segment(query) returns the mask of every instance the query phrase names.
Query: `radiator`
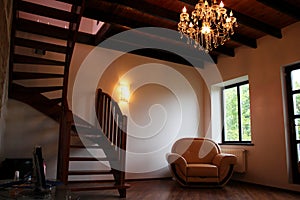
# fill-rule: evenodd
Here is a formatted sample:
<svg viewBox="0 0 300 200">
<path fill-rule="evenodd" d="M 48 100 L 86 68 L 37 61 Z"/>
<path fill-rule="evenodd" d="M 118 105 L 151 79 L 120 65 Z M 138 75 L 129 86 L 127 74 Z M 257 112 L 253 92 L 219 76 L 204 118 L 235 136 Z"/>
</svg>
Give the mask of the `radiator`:
<svg viewBox="0 0 300 200">
<path fill-rule="evenodd" d="M 226 148 L 222 148 L 222 152 L 225 153 L 227 153 L 235 155 L 237 158 L 237 163 L 234 167 L 234 172 L 243 173 L 247 172 L 246 171 L 246 150 L 244 149 L 238 149 L 230 148 L 232 149 Z"/>
</svg>

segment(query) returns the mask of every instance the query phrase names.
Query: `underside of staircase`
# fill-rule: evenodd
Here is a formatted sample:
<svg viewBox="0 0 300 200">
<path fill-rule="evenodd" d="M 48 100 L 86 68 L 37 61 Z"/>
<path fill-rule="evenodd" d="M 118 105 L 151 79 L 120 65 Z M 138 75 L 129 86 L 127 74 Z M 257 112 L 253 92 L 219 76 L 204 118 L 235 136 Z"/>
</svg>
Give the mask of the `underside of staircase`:
<svg viewBox="0 0 300 200">
<path fill-rule="evenodd" d="M 85 0 L 65 0 L 57 2 L 65 5 L 70 9 L 61 9 L 21 0 L 14 0 L 14 15 L 12 28 L 9 81 L 9 98 L 16 99 L 29 105 L 60 123 L 57 175 L 57 179 L 68 185 L 70 189 L 74 191 L 112 189 L 117 189 L 121 197 L 125 197 L 128 186 L 124 182 L 124 164 L 125 156 L 115 149 L 121 148 L 126 149 L 126 143 L 125 132 L 126 125 L 124 118 L 120 117 L 120 122 L 122 126 L 119 131 L 119 135 L 120 139 L 110 138 L 106 132 L 102 127 L 96 127 L 75 116 L 69 108 L 67 100 L 69 69 L 82 15 L 84 8 Z M 109 99 L 106 103 L 101 103 L 106 109 L 116 110 L 116 103 L 100 90 L 98 92 L 98 100 Z M 49 23 L 40 21 L 39 17 L 45 19 L 44 17 L 61 21 L 68 25 L 64 27 L 59 27 Z M 94 163 L 100 162 L 100 164 L 105 161 L 109 163 L 105 170 L 95 168 L 89 169 L 89 166 L 97 166 Z M 89 152 L 101 150 L 105 156 L 100 158 L 94 156 Z M 101 119 L 101 126 L 105 126 L 104 121 L 99 114 L 98 119 Z M 82 138 L 86 138 L 88 143 L 83 144 Z M 81 167 L 76 168 L 76 164 L 80 166 L 85 166 L 83 171 Z M 116 169 L 113 165 L 119 166 Z M 100 110 L 102 106 L 97 106 Z"/>
</svg>

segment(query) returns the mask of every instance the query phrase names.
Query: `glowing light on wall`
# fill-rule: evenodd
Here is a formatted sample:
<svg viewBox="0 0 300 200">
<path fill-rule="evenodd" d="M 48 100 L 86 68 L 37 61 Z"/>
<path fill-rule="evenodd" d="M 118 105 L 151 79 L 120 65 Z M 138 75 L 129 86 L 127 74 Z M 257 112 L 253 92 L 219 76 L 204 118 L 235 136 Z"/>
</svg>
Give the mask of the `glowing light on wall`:
<svg viewBox="0 0 300 200">
<path fill-rule="evenodd" d="M 130 88 L 128 84 L 124 83 L 120 82 L 122 83 L 119 83 L 119 102 L 128 103 L 129 103 L 130 93 Z"/>
</svg>

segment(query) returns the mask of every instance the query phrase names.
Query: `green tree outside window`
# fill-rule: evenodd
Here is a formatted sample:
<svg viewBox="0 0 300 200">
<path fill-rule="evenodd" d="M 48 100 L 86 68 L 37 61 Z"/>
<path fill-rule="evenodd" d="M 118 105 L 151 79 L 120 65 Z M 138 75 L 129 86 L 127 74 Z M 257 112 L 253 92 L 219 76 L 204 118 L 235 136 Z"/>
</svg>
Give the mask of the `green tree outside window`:
<svg viewBox="0 0 300 200">
<path fill-rule="evenodd" d="M 248 81 L 226 86 L 223 91 L 223 105 L 224 121 L 223 142 L 251 142 L 251 138 L 250 107 L 249 84 Z"/>
</svg>

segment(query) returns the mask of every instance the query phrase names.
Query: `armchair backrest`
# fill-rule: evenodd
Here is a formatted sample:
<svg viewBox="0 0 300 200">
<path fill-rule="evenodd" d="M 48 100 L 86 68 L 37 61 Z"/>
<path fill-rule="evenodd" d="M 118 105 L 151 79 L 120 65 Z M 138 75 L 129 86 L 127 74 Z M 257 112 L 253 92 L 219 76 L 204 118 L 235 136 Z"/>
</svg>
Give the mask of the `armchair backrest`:
<svg viewBox="0 0 300 200">
<path fill-rule="evenodd" d="M 216 154 L 222 153 L 218 145 L 213 141 L 209 139 L 205 138 L 183 138 L 178 140 L 173 144 L 172 149 L 172 153 L 176 153 L 183 156 L 186 159 L 187 163 L 211 163 Z"/>
</svg>

